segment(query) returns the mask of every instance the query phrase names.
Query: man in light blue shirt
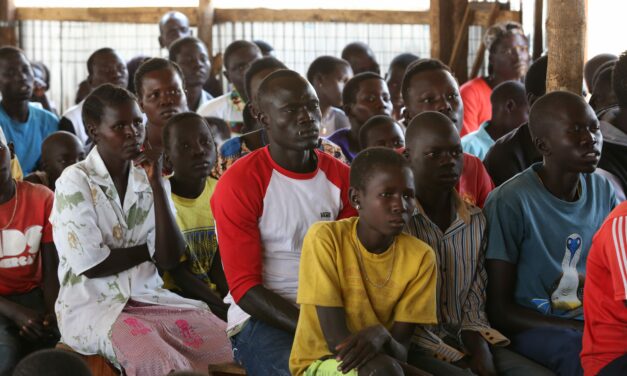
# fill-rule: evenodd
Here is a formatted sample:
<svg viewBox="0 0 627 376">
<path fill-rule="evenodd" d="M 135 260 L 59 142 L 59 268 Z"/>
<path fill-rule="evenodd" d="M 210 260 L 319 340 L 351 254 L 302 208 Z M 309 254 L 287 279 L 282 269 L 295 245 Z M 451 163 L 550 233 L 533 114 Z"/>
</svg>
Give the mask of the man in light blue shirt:
<svg viewBox="0 0 627 376">
<path fill-rule="evenodd" d="M 2 95 L 2 101 L 0 105 L 0 125 L 8 142 L 13 142 L 16 154 L 25 175 L 36 169 L 38 163 L 41 156 L 41 144 L 48 135 L 58 130 L 58 119 L 54 114 L 33 105 L 29 101 L 32 95 L 34 78 L 31 65 L 21 50 L 13 47 L 1 47 L 0 52 L 0 91 Z"/>
<path fill-rule="evenodd" d="M 483 160 L 488 151 L 497 139 L 528 121 L 529 107 L 524 87 L 519 81 L 506 81 L 496 86 L 492 92 L 490 99 L 492 106 L 492 119 L 485 122 L 479 127 L 479 129 L 464 136 L 461 141 L 464 152 L 471 154 Z"/>
</svg>

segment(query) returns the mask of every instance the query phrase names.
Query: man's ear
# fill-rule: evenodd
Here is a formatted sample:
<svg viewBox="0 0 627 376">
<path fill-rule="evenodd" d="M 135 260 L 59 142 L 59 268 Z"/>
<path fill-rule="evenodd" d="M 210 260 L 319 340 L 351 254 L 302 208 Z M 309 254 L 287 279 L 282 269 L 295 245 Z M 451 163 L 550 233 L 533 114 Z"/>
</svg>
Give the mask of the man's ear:
<svg viewBox="0 0 627 376">
<path fill-rule="evenodd" d="M 409 112 L 407 108 L 405 107 L 403 107 L 402 112 L 402 117 L 404 118 L 405 122 L 405 126 L 406 130 L 408 128 L 411 121 L 411 117 Z"/>
<path fill-rule="evenodd" d="M 505 104 L 505 107 L 508 113 L 512 113 L 513 111 L 516 107 L 517 106 L 515 101 L 512 99 L 508 99 Z"/>
<path fill-rule="evenodd" d="M 96 126 L 93 124 L 85 123 L 85 126 L 88 134 L 90 138 L 94 143 L 94 144 L 97 142 L 98 136 L 96 129 Z"/>
<path fill-rule="evenodd" d="M 544 156 L 549 156 L 552 154 L 550 144 L 545 138 L 541 137 L 537 137 L 533 139 L 533 141 L 534 145 L 539 152 Z"/>
<path fill-rule="evenodd" d="M 164 40 L 162 36 L 159 36 L 158 39 L 160 47 L 160 48 L 164 49 L 162 48 L 167 48 L 167 46 L 165 46 Z"/>
<path fill-rule="evenodd" d="M 348 195 L 350 203 L 350 205 L 354 208 L 360 210 L 356 207 L 360 205 L 360 201 L 361 195 L 359 191 L 359 190 L 354 187 L 350 186 L 352 187 L 349 187 Z"/>
</svg>

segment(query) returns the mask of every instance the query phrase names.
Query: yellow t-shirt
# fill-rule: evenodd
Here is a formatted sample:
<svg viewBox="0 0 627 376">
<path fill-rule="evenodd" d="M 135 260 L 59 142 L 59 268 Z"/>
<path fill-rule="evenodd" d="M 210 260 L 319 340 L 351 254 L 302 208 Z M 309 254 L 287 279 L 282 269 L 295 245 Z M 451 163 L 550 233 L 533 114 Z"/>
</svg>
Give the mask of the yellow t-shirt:
<svg viewBox="0 0 627 376">
<path fill-rule="evenodd" d="M 215 290 L 215 285 L 210 281 L 209 274 L 210 270 L 217 248 L 217 242 L 215 232 L 215 224 L 210 205 L 210 201 L 217 183 L 217 179 L 207 178 L 204 190 L 199 197 L 192 199 L 182 197 L 172 193 L 171 197 L 174 203 L 176 210 L 176 221 L 183 235 L 187 245 L 186 251 L 181 261 L 187 263 L 188 269 L 198 278 Z M 164 287 L 170 290 L 176 290 L 178 289 L 169 273 L 163 273 Z"/>
<path fill-rule="evenodd" d="M 356 237 L 357 216 L 334 222 L 318 222 L 311 226 L 304 239 L 301 255 L 297 301 L 300 305 L 300 314 L 290 358 L 290 371 L 296 375 L 301 375 L 312 362 L 331 354 L 319 323 L 315 306 L 341 307 L 345 309 L 348 329 L 354 333 L 364 328 L 379 324 L 390 329 L 395 321 L 420 324 L 436 324 L 436 269 L 434 252 L 425 242 L 403 233 L 398 235 L 390 248 L 381 254 L 374 254 L 367 251 Z M 365 270 L 364 274 L 357 251 L 361 254 Z M 384 284 L 390 274 L 390 279 Z"/>
</svg>

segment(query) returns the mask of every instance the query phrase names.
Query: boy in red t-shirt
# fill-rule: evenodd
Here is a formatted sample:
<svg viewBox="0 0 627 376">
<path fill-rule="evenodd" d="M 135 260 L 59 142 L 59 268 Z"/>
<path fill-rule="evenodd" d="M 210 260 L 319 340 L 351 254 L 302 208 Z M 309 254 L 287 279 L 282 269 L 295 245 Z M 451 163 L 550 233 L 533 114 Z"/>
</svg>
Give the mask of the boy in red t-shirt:
<svg viewBox="0 0 627 376">
<path fill-rule="evenodd" d="M 0 140 L 0 376 L 10 375 L 13 367 L 26 352 L 39 348 L 54 345 L 59 337 L 54 314 L 54 307 L 59 285 L 56 274 L 58 262 L 56 250 L 52 238 L 51 226 L 48 220 L 53 202 L 53 194 L 47 187 L 26 182 L 18 182 L 12 179 L 9 148 Z"/>
<path fill-rule="evenodd" d="M 627 375 L 627 202 L 623 202 L 611 212 L 595 236 L 587 259 L 586 274 L 586 283 L 584 289 L 584 311 L 585 323 L 581 359 L 585 375 Z"/>
</svg>

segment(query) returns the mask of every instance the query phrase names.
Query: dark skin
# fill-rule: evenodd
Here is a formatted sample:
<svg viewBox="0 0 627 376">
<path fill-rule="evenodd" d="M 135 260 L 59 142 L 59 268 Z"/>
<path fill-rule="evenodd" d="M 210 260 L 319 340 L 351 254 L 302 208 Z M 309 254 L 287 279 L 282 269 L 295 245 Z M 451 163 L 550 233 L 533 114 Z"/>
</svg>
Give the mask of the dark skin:
<svg viewBox="0 0 627 376">
<path fill-rule="evenodd" d="M 441 114 L 431 112 L 420 115 L 412 121 L 411 126 L 415 128 L 410 132 L 406 151 L 414 174 L 417 199 L 428 218 L 432 221 L 445 233 L 457 216 L 457 209 L 454 198 L 455 190 L 463 169 L 463 154 L 460 137 L 453 123 L 447 118 Z M 468 352 L 468 356 L 460 362 L 455 364 L 463 368 L 469 368 L 479 375 L 496 375 L 495 367 L 488 343 L 478 332 L 464 330 L 461 334 L 462 341 Z"/>
<path fill-rule="evenodd" d="M 344 110 L 349 119 L 351 127 L 348 134 L 349 148 L 350 151 L 356 153 L 361 150 L 359 142 L 359 132 L 364 123 L 373 116 L 378 115 L 385 115 L 390 116 L 392 111 L 392 105 L 389 92 L 386 84 L 382 79 L 374 78 L 362 81 L 359 85 L 359 88 L 355 97 L 355 103 L 349 103 L 344 105 Z"/>
<path fill-rule="evenodd" d="M 318 100 L 311 85 L 301 77 L 294 73 L 294 75 L 275 79 L 269 83 L 263 95 L 258 96 L 256 106 L 260 111 L 258 118 L 268 135 L 270 156 L 277 164 L 286 169 L 298 173 L 304 173 L 314 171 L 317 165 L 317 159 L 314 150 L 318 141 L 318 137 L 321 115 Z M 299 312 L 298 308 L 289 301 L 261 285 L 257 285 L 247 291 L 237 304 L 251 316 L 289 333 L 295 333 Z"/>
<path fill-rule="evenodd" d="M 485 78 L 488 85 L 492 88 L 503 82 L 511 80 L 521 80 L 524 76 L 528 68 L 530 60 L 528 41 L 524 35 L 510 33 L 503 37 L 497 43 L 489 55 L 489 61 L 493 69 L 491 75 Z"/>
<path fill-rule="evenodd" d="M 84 149 L 77 137 L 70 133 L 61 131 L 53 133 L 45 139 L 42 145 L 42 153 L 41 166 L 43 171 L 45 171 L 48 177 L 48 188 L 55 191 L 55 183 L 65 168 L 78 162 L 85 158 L 85 154 Z M 36 175 L 30 173 L 24 180 L 39 184 L 43 184 Z"/>
<path fill-rule="evenodd" d="M 141 109 L 145 114 L 147 118 L 147 134 L 146 138 L 153 148 L 160 150 L 163 148 L 162 141 L 162 129 L 166 122 L 175 114 L 187 111 L 187 102 L 184 94 L 182 77 L 172 69 L 168 68 L 154 71 L 145 74 L 138 90 L 139 104 Z"/>
<path fill-rule="evenodd" d="M 406 68 L 406 67 L 395 65 L 396 66 L 391 66 L 386 77 L 386 81 L 388 86 L 391 97 L 391 100 L 393 104 L 393 108 L 392 117 L 397 120 L 402 120 L 402 115 L 401 111 L 404 105 L 403 100 L 401 94 L 401 89 L 402 81 Z"/>
<path fill-rule="evenodd" d="M 183 73 L 185 80 L 185 92 L 190 111 L 195 111 L 198 109 L 203 90 L 203 86 L 209 77 L 211 67 L 206 49 L 202 43 L 190 42 L 181 47 L 175 61 L 180 67 Z"/>
<path fill-rule="evenodd" d="M 365 138 L 365 144 L 360 146 L 364 149 L 371 147 L 385 147 L 393 149 L 398 149 L 405 146 L 405 139 L 403 131 L 400 125 L 393 121 L 381 121 L 374 126 L 367 130 L 367 134 Z"/>
<path fill-rule="evenodd" d="M 492 117 L 490 121 L 490 125 L 485 129 L 494 141 L 521 125 L 528 121 L 529 105 L 525 95 L 524 87 L 520 84 L 515 82 L 507 82 L 496 89 L 491 97 L 492 109 Z"/>
<path fill-rule="evenodd" d="M 105 107 L 104 114 L 100 124 L 86 124 L 91 137 L 98 147 L 99 153 L 113 181 L 122 204 L 126 193 L 131 163 L 141 166 L 146 172 L 153 194 L 155 210 L 155 250 L 153 258 L 159 268 L 169 271 L 178 266 L 180 258 L 185 248 L 185 242 L 176 224 L 174 216 L 170 210 L 169 203 L 162 176 L 162 167 L 161 154 L 147 145 L 143 153 L 141 149 L 145 133 L 142 116 L 138 104 L 131 100 L 116 107 Z M 83 273 L 87 278 L 96 278 L 108 276 L 127 270 L 132 267 L 151 260 L 147 244 L 146 243 L 132 247 L 111 249 L 110 255 L 102 262 Z"/>
<path fill-rule="evenodd" d="M 459 132 L 463 123 L 463 105 L 459 91 L 459 87 L 455 79 L 450 72 L 440 69 L 434 69 L 421 72 L 411 77 L 409 88 L 404 99 L 405 109 L 403 114 L 407 124 L 417 115 L 426 111 L 434 111 L 442 113 L 451 119 Z"/>
<path fill-rule="evenodd" d="M 404 375 L 398 362 L 406 360 L 408 348 L 415 329 L 415 324 L 399 322 L 395 322 L 389 331 L 382 325 L 371 326 L 354 333 L 347 328 L 345 308 L 339 307 L 329 307 L 315 306 L 321 328 L 330 350 L 340 363 L 339 370 L 346 373 L 353 369 L 358 369 L 360 375 L 368 375 L 376 371 L 386 370 L 386 374 L 397 375 Z M 371 253 L 380 254 L 388 250 L 407 222 L 415 206 L 413 176 L 409 168 L 397 166 L 380 166 L 365 183 L 365 187 L 350 187 L 349 194 L 351 203 L 355 208 L 359 207 L 359 220 L 357 224 L 357 237 L 366 250 Z"/>
<path fill-rule="evenodd" d="M 92 73 L 88 76 L 87 81 L 91 89 L 92 90 L 103 84 L 108 83 L 122 88 L 126 88 L 128 84 L 128 72 L 126 64 L 122 58 L 115 53 L 107 52 L 101 52 L 94 56 L 92 66 Z"/>
<path fill-rule="evenodd" d="M 323 118 L 328 116 L 332 107 L 342 108 L 342 92 L 345 85 L 353 75 L 352 70 L 349 65 L 342 64 L 336 66 L 332 73 L 325 75 L 321 74 L 317 74 L 312 82 L 320 101 L 320 105 Z"/>
<path fill-rule="evenodd" d="M 172 43 L 178 39 L 192 35 L 189 25 L 189 21 L 185 15 L 179 12 L 169 12 L 163 16 L 159 23 L 159 28 L 160 34 L 158 39 L 161 48 L 168 48 Z"/>
<path fill-rule="evenodd" d="M 245 92 L 244 80 L 246 71 L 255 60 L 262 58 L 261 52 L 257 46 L 251 43 L 250 45 L 244 46 L 238 49 L 231 54 L 226 62 L 224 75 L 233 85 L 235 89 L 245 101 L 249 100 L 248 99 Z"/>
<path fill-rule="evenodd" d="M 372 51 L 369 46 L 363 43 L 356 43 L 351 46 L 348 51 L 342 54 L 342 58 L 348 61 L 355 75 L 364 72 L 372 72 L 380 75 L 380 67 Z"/>
<path fill-rule="evenodd" d="M 534 144 L 543 156 L 543 165 L 537 172 L 545 188 L 558 199 L 569 202 L 576 201 L 580 174 L 593 172 L 599 160 L 602 140 L 598 122 L 593 111 L 583 99 L 573 94 L 561 92 L 553 92 L 537 101 L 530 116 L 530 128 L 534 136 Z M 517 270 L 516 265 L 504 261 L 488 260 L 486 264 L 489 282 L 487 292 L 487 311 L 492 324 L 497 328 L 507 334 L 514 334 L 527 330 L 540 327 L 559 327 L 583 330 L 583 321 L 567 319 L 542 314 L 535 310 L 520 306 L 514 300 Z"/>
<path fill-rule="evenodd" d="M 17 52 L 7 54 L 7 55 L 0 59 L 0 91 L 2 94 L 2 100 L 1 104 L 10 118 L 15 121 L 21 123 L 25 123 L 28 119 L 29 113 L 28 104 L 33 92 L 34 86 L 34 81 L 33 72 L 30 64 L 24 54 Z"/>
<path fill-rule="evenodd" d="M 59 336 L 54 308 L 59 288 L 59 284 L 56 274 L 58 263 L 57 251 L 53 242 L 40 244 L 43 275 L 41 286 L 45 305 L 45 312 L 39 312 L 11 301 L 0 296 L 0 315 L 7 317 L 19 328 L 19 334 L 26 340 L 35 342 L 49 340 Z M 11 175 L 11 153 L 8 146 L 0 142 L 0 204 L 7 203 L 16 196 L 16 186 Z M 1 224 L 3 228 L 6 223 Z"/>
<path fill-rule="evenodd" d="M 174 170 L 174 174 L 170 179 L 172 193 L 185 198 L 194 199 L 199 197 L 205 188 L 207 178 L 216 162 L 216 156 L 215 143 L 208 127 L 200 118 L 195 119 L 188 119 L 183 122 L 174 124 L 170 131 L 169 143 L 165 149 L 165 157 L 170 163 Z M 204 301 L 217 316 L 226 321 L 228 306 L 222 302 L 222 297 L 215 292 L 205 283 L 194 276 L 190 270 L 191 266 L 187 260 L 172 270 L 171 274 L 177 284 L 187 296 Z M 219 286 L 227 286 L 218 251 L 215 253 L 209 272 L 209 276 L 212 282 Z"/>
</svg>

